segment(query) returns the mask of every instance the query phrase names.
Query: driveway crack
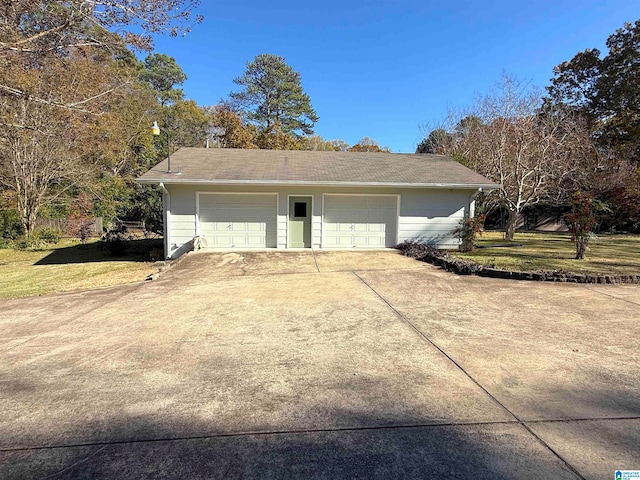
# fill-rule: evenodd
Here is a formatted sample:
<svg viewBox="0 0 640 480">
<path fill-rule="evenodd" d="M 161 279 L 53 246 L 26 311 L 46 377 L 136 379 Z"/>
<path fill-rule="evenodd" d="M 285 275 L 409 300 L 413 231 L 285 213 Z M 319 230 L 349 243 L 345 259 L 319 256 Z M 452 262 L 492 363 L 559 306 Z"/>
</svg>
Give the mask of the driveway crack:
<svg viewBox="0 0 640 480">
<path fill-rule="evenodd" d="M 320 269 L 319 269 L 316 257 L 315 251 L 312 247 L 311 250 L 313 257 L 316 268 L 318 273 L 320 273 Z"/>
<path fill-rule="evenodd" d="M 398 310 L 385 298 L 357 273 L 356 271 L 351 272 L 381 300 L 393 311 L 395 315 L 403 321 L 407 325 L 424 341 L 435 348 L 470 380 L 506 412 L 512 417 L 542 445 L 557 458 L 571 471 L 581 479 L 586 480 L 584 476 L 555 450 L 529 427 L 526 422 L 521 419 L 492 394 L 461 365 L 423 332 L 410 320 Z"/>
</svg>

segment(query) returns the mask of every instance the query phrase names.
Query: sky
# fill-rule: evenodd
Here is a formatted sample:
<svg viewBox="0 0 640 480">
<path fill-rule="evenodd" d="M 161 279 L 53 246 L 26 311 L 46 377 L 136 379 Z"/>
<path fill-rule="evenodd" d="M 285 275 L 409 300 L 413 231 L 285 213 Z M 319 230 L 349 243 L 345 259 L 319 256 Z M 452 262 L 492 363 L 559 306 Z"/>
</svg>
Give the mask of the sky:
<svg viewBox="0 0 640 480">
<path fill-rule="evenodd" d="M 314 132 L 327 140 L 342 139 L 351 145 L 366 136 L 398 153 L 414 152 L 425 131 L 445 120 L 448 110 L 469 107 L 479 95 L 489 93 L 505 72 L 540 88 L 548 85 L 555 66 L 587 48 L 598 48 L 604 52 L 607 37 L 624 24 L 640 19 L 640 1 L 574 0 L 485 1 L 343 0 L 305 1 L 203 0 L 195 12 L 204 15 L 204 21 L 183 37 L 160 36 L 155 39 L 155 51 L 173 56 L 189 78 L 183 86 L 187 97 L 204 106 L 213 105 L 239 89 L 232 80 L 243 74 L 247 62 L 262 53 L 279 54 L 302 77 L 302 85 L 319 117 Z"/>
</svg>

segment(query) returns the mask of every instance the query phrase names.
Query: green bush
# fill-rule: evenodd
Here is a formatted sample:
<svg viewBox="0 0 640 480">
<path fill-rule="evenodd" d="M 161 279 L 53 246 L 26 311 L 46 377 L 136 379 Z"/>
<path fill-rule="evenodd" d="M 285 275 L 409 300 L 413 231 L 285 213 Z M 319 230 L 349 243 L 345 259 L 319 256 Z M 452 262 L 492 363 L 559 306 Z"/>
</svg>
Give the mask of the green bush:
<svg viewBox="0 0 640 480">
<path fill-rule="evenodd" d="M 24 229 L 17 211 L 13 209 L 6 210 L 0 210 L 0 238 L 14 240 L 24 234 Z"/>
<path fill-rule="evenodd" d="M 35 232 L 30 235 L 31 236 L 23 235 L 17 238 L 13 242 L 13 247 L 20 250 L 38 250 L 46 247 L 47 243 L 43 240 L 39 236 L 38 232 Z"/>
<path fill-rule="evenodd" d="M 36 234 L 40 240 L 49 244 L 57 244 L 61 239 L 63 235 L 62 231 L 56 228 L 45 227 L 36 232 Z"/>
</svg>

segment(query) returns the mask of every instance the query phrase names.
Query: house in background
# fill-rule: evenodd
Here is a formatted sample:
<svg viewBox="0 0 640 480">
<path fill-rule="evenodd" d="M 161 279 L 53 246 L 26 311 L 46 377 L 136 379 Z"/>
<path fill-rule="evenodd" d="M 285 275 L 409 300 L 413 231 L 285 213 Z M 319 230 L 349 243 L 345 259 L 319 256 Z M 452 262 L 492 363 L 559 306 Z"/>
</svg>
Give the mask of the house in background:
<svg viewBox="0 0 640 480">
<path fill-rule="evenodd" d="M 163 192 L 166 258 L 176 258 L 191 246 L 195 237 L 201 239 L 201 244 L 210 249 L 295 248 L 352 249 L 393 247 L 404 240 L 419 239 L 442 248 L 456 248 L 460 243 L 454 232 L 463 216 L 472 214 L 474 199 L 479 191 L 498 188 L 491 181 L 447 157 L 437 155 L 354 152 L 182 148 L 170 156 L 171 172 L 166 159 L 137 179 L 140 184 L 159 184 Z"/>
</svg>

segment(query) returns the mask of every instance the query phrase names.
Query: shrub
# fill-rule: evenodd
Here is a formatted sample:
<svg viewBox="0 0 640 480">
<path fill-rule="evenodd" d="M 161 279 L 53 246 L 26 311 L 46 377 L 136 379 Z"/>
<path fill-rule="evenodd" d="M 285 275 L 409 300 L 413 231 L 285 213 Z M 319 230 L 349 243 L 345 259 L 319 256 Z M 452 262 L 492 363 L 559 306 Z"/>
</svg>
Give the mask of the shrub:
<svg viewBox="0 0 640 480">
<path fill-rule="evenodd" d="M 150 260 L 154 262 L 161 261 L 164 259 L 164 249 L 162 248 L 154 248 L 149 252 L 149 256 Z"/>
<path fill-rule="evenodd" d="M 13 247 L 20 250 L 38 250 L 43 248 L 47 246 L 47 242 L 40 238 L 39 232 L 35 230 L 30 236 L 24 235 L 19 237 L 13 241 Z"/>
<path fill-rule="evenodd" d="M 79 238 L 83 244 L 90 238 L 92 231 L 92 226 L 94 219 L 89 216 L 89 213 L 93 207 L 93 202 L 88 194 L 81 192 L 73 201 L 71 207 L 72 212 L 67 219 L 66 232 L 70 235 Z"/>
<path fill-rule="evenodd" d="M 472 251 L 474 248 L 474 243 L 477 237 L 482 234 L 482 230 L 486 216 L 484 215 L 477 215 L 473 217 L 466 217 L 460 220 L 458 228 L 453 232 L 461 242 L 459 250 L 465 252 Z"/>
<path fill-rule="evenodd" d="M 62 231 L 56 228 L 45 227 L 41 229 L 34 234 L 41 240 L 49 244 L 57 244 L 61 239 L 63 235 Z"/>
<path fill-rule="evenodd" d="M 565 222 L 572 236 L 572 241 L 575 243 L 576 253 L 575 259 L 583 259 L 588 246 L 589 242 L 594 236 L 593 230 L 597 224 L 595 213 L 597 209 L 593 197 L 577 191 L 571 203 L 571 212 L 564 216 Z"/>
<path fill-rule="evenodd" d="M 107 232 L 103 235 L 102 240 L 106 248 L 112 256 L 124 256 L 127 252 L 128 242 L 132 241 L 134 236 L 128 235 L 126 227 L 120 222 L 115 222 Z"/>
<path fill-rule="evenodd" d="M 0 210 L 0 238 L 12 240 L 16 239 L 24 234 L 24 228 L 16 210 L 12 209 L 8 209 L 6 210 Z"/>
</svg>

